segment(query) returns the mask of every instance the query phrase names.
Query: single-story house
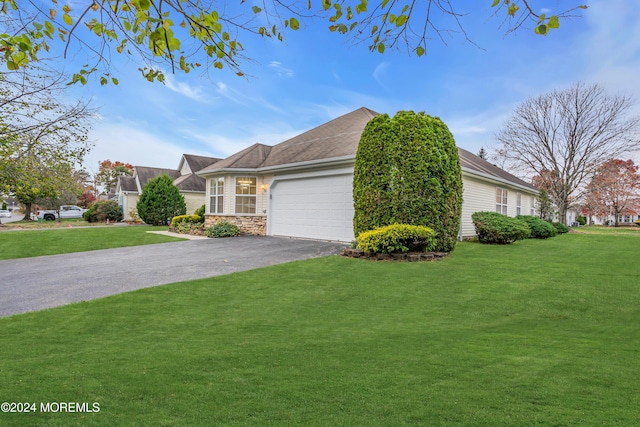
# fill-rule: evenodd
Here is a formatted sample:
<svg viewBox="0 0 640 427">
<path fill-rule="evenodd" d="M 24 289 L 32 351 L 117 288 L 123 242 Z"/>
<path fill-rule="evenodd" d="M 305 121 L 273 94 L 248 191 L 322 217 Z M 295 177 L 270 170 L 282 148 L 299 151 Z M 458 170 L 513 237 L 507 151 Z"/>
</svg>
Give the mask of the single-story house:
<svg viewBox="0 0 640 427">
<path fill-rule="evenodd" d="M 191 214 L 204 203 L 206 193 L 205 189 L 206 183 L 205 179 L 195 174 L 195 172 L 201 170 L 221 159 L 211 157 L 183 154 L 177 169 L 158 168 L 139 166 L 134 166 L 134 172 L 132 176 L 119 176 L 115 191 L 115 198 L 123 210 L 125 220 L 131 219 L 131 213 L 135 211 L 139 197 L 145 185 L 152 179 L 165 174 L 172 178 L 174 183 L 184 197 L 187 208 L 187 213 Z"/>
<path fill-rule="evenodd" d="M 274 146 L 255 144 L 227 158 L 198 171 L 197 175 L 206 179 L 206 204 L 205 225 L 211 225 L 222 219 L 237 225 L 247 234 L 286 236 L 348 242 L 354 240 L 353 219 L 354 213 L 352 191 L 354 163 L 359 140 L 366 124 L 379 113 L 363 107 Z M 470 237 L 476 235 L 470 216 L 477 211 L 496 211 L 512 216 L 519 214 L 534 214 L 538 190 L 530 184 L 463 149 L 459 149 L 464 187 L 460 237 Z"/>
</svg>

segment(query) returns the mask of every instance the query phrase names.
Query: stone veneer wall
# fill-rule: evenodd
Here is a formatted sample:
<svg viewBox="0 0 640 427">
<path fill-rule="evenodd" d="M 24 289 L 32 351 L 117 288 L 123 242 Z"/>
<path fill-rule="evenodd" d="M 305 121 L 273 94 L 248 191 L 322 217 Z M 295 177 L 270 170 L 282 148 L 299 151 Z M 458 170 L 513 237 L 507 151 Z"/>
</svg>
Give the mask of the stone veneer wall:
<svg viewBox="0 0 640 427">
<path fill-rule="evenodd" d="M 259 235 L 263 236 L 266 235 L 266 216 L 232 216 L 210 215 L 205 215 L 205 228 L 207 228 L 222 220 L 238 226 L 242 234 L 253 235 Z"/>
</svg>

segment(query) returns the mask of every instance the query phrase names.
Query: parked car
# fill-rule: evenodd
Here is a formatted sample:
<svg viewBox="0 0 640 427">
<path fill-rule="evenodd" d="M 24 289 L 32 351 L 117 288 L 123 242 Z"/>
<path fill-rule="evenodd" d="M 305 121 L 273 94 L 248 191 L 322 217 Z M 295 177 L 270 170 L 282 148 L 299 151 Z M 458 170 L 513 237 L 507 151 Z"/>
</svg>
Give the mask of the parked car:
<svg viewBox="0 0 640 427">
<path fill-rule="evenodd" d="M 0 218 L 11 218 L 12 216 L 11 212 L 8 210 L 0 210 Z"/>
<path fill-rule="evenodd" d="M 61 219 L 72 218 L 83 218 L 83 213 L 87 210 L 74 205 L 64 205 L 60 207 L 59 214 Z M 37 216 L 38 219 L 42 219 L 46 221 L 51 220 L 57 219 L 58 215 L 55 210 L 39 210 Z"/>
</svg>

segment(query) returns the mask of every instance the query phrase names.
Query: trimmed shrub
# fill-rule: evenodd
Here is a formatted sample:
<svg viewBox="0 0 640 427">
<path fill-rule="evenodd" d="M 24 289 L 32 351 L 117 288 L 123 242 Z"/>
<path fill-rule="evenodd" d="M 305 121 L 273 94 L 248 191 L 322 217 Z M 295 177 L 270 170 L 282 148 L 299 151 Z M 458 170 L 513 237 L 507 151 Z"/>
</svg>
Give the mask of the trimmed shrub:
<svg viewBox="0 0 640 427">
<path fill-rule="evenodd" d="M 586 217 L 584 216 L 577 216 L 576 218 L 576 222 L 583 226 L 586 225 L 587 221 Z"/>
<path fill-rule="evenodd" d="M 192 215 L 182 215 L 174 216 L 171 221 L 171 227 L 175 227 L 180 224 L 183 223 L 190 223 L 188 224 L 200 223 L 200 216 L 194 214 Z"/>
<path fill-rule="evenodd" d="M 392 119 L 387 115 L 376 116 L 366 125 L 359 143 L 354 169 L 353 195 L 354 199 L 354 232 L 356 236 L 367 231 L 393 224 L 407 224 L 432 228 L 436 237 L 436 250 L 446 252 L 453 250 L 457 241 L 462 205 L 462 179 L 458 150 L 452 135 L 446 125 L 438 118 L 411 111 L 400 111 Z"/>
<path fill-rule="evenodd" d="M 527 223 L 531 231 L 530 238 L 544 239 L 556 236 L 558 233 L 555 227 L 551 223 L 534 216 L 526 215 L 519 215 L 515 217 Z"/>
<path fill-rule="evenodd" d="M 472 213 L 472 218 L 479 241 L 483 243 L 508 244 L 528 238 L 531 232 L 527 223 L 519 219 L 510 217 L 496 212 L 486 211 Z"/>
<path fill-rule="evenodd" d="M 569 232 L 569 228 L 563 224 L 559 222 L 555 222 L 551 224 L 555 227 L 555 228 L 558 234 L 562 234 L 567 233 Z"/>
<path fill-rule="evenodd" d="M 638 226 L 640 226 L 640 218 L 638 221 L 637 219 L 634 223 Z"/>
<path fill-rule="evenodd" d="M 204 204 L 201 207 L 195 210 L 194 215 L 196 215 L 200 218 L 198 222 L 204 223 L 205 217 L 205 210 L 206 208 Z"/>
<path fill-rule="evenodd" d="M 364 251 L 370 253 L 391 253 L 415 251 L 425 252 L 433 250 L 437 245 L 434 231 L 428 227 L 403 224 L 394 224 L 388 226 L 382 227 L 362 233 L 357 237 L 358 246 Z"/>
<path fill-rule="evenodd" d="M 123 213 L 122 209 L 115 200 L 110 200 L 108 201 L 100 201 L 93 204 L 88 210 L 83 213 L 83 219 L 88 222 L 94 223 L 95 222 L 106 222 L 107 220 L 115 222 L 121 221 L 123 218 Z"/>
<path fill-rule="evenodd" d="M 202 223 L 180 222 L 174 227 L 169 230 L 182 234 L 189 234 L 202 235 L 204 232 L 204 228 Z"/>
<path fill-rule="evenodd" d="M 153 225 L 168 225 L 174 216 L 186 214 L 186 206 L 184 198 L 168 175 L 161 175 L 149 181 L 144 187 L 137 204 L 137 208 L 139 216 L 145 223 Z"/>
<path fill-rule="evenodd" d="M 211 238 L 228 237 L 232 237 L 240 235 L 240 230 L 237 226 L 226 221 L 220 221 L 205 230 L 205 235 Z"/>
</svg>

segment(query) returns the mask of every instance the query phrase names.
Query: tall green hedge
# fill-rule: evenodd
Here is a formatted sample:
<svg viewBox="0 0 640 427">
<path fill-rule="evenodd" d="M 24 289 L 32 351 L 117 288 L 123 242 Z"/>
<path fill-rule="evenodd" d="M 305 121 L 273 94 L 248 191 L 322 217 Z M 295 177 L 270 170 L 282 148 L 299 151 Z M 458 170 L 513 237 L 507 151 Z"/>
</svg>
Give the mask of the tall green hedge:
<svg viewBox="0 0 640 427">
<path fill-rule="evenodd" d="M 453 251 L 458 235 L 462 204 L 462 179 L 458 152 L 452 135 L 445 124 L 438 118 L 411 111 L 400 111 L 392 118 L 385 114 L 376 117 L 367 124 L 359 142 L 354 171 L 354 232 L 356 236 L 365 231 L 396 223 L 427 226 L 433 229 L 436 235 L 436 251 Z"/>
<path fill-rule="evenodd" d="M 168 175 L 161 175 L 149 181 L 143 189 L 136 207 L 140 217 L 145 223 L 153 225 L 168 225 L 173 217 L 179 215 L 184 215 L 186 212 L 186 206 L 184 198 Z"/>
</svg>

